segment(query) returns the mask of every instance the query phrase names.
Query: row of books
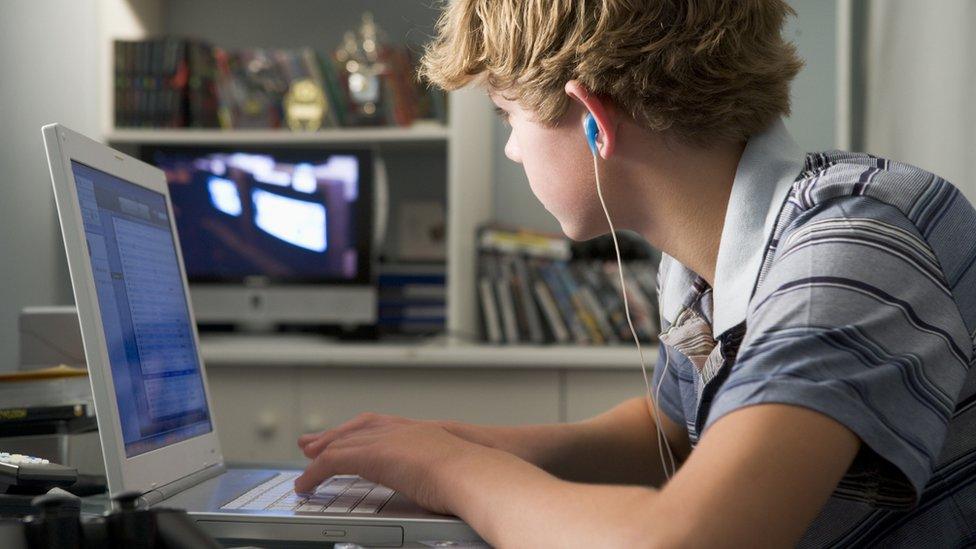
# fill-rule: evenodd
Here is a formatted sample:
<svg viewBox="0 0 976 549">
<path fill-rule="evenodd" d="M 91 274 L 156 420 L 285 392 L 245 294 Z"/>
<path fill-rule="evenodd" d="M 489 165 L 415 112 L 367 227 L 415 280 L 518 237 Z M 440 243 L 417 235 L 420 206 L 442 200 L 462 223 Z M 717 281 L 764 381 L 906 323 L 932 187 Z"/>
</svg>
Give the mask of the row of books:
<svg viewBox="0 0 976 549">
<path fill-rule="evenodd" d="M 442 92 L 425 86 L 415 78 L 416 58 L 406 47 L 383 46 L 380 55 L 384 69 L 378 76 L 379 86 L 374 104 L 364 111 L 349 93 L 349 74 L 332 56 L 322 55 L 310 48 L 288 49 L 255 48 L 231 50 L 218 47 L 202 41 L 172 37 L 134 41 L 117 40 L 114 45 L 114 87 L 115 123 L 117 127 L 183 127 L 232 129 L 241 128 L 278 128 L 286 126 L 285 98 L 294 82 L 309 79 L 323 92 L 324 106 L 320 127 L 379 125 L 408 126 L 419 120 L 445 121 L 447 100 Z"/>
<path fill-rule="evenodd" d="M 620 274 L 616 261 L 602 258 L 574 258 L 568 242 L 561 238 L 491 229 L 483 231 L 480 238 L 478 292 L 485 341 L 497 344 L 562 344 L 595 345 L 630 344 L 633 340 L 621 293 Z M 656 262 L 650 259 L 624 261 L 624 277 L 631 317 L 638 339 L 644 342 L 654 342 L 659 332 L 656 292 Z"/>
</svg>

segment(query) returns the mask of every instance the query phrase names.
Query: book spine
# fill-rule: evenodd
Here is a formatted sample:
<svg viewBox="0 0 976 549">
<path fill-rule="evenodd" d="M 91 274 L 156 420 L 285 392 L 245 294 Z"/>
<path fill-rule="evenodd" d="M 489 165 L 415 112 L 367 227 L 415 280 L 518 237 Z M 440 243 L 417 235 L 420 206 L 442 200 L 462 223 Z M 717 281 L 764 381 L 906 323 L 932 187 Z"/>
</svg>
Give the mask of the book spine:
<svg viewBox="0 0 976 549">
<path fill-rule="evenodd" d="M 572 264 L 572 272 L 578 282 L 583 300 L 592 312 L 598 327 L 608 343 L 618 343 L 620 339 L 610 319 L 608 310 L 598 287 L 593 284 L 590 275 L 589 265 L 580 262 Z"/>
<path fill-rule="evenodd" d="M 624 274 L 626 290 L 620 287 L 618 266 L 615 262 L 608 262 L 604 267 L 607 278 L 615 287 L 618 292 L 625 291 L 627 296 L 635 331 L 640 341 L 645 342 L 651 341 L 653 337 L 653 326 L 647 316 L 648 312 L 645 301 L 639 291 L 634 282 L 628 278 L 625 268 Z"/>
<path fill-rule="evenodd" d="M 652 335 L 660 333 L 660 313 L 658 293 L 656 285 L 657 277 L 657 267 L 652 261 L 639 261 L 634 264 L 635 270 L 635 277 L 638 281 L 646 296 L 651 310 L 651 321 L 653 325 Z"/>
<path fill-rule="evenodd" d="M 495 280 L 496 292 L 501 312 L 503 332 L 507 343 L 514 344 L 520 342 L 517 316 L 512 288 L 511 278 L 507 272 L 506 266 L 502 263 L 500 258 L 496 258 L 498 267 L 499 276 Z"/>
<path fill-rule="evenodd" d="M 534 280 L 533 286 L 538 302 L 549 327 L 551 333 L 556 343 L 565 344 L 570 342 L 570 336 L 565 324 L 559 314 L 557 306 L 546 284 L 541 280 Z"/>
<path fill-rule="evenodd" d="M 608 282 L 599 262 L 593 262 L 584 266 L 583 271 L 591 288 L 596 292 L 596 296 L 601 302 L 606 312 L 607 318 L 618 338 L 623 341 L 630 341 L 632 337 L 627 319 L 621 294 Z"/>
<path fill-rule="evenodd" d="M 567 290 L 563 284 L 555 269 L 555 265 L 550 263 L 541 267 L 541 272 L 546 283 L 550 290 L 566 324 L 576 343 L 583 345 L 589 344 L 591 341 L 590 336 L 578 316 L 574 308 Z"/>
<path fill-rule="evenodd" d="M 530 287 L 530 282 L 528 272 L 524 259 L 516 255 L 512 261 L 514 276 L 520 297 L 520 302 L 524 309 L 530 342 L 537 344 L 545 343 L 545 336 L 543 330 L 538 307 L 533 297 L 533 293 Z"/>
<path fill-rule="evenodd" d="M 115 127 L 124 127 L 126 123 L 124 116 L 124 94 L 126 74 L 125 71 L 125 43 L 119 40 L 115 40 L 113 45 L 114 67 L 114 121 L 113 123 Z"/>
<path fill-rule="evenodd" d="M 605 310 L 590 288 L 584 285 L 580 285 L 580 294 L 583 302 L 589 309 L 592 313 L 594 320 L 604 339 L 608 343 L 619 343 L 619 339 L 607 318 L 607 314 Z"/>
<path fill-rule="evenodd" d="M 640 284 L 628 270 L 625 264 L 624 273 L 626 282 L 631 291 L 628 296 L 637 303 L 641 313 L 639 320 L 647 341 L 652 341 L 656 340 L 657 331 L 655 319 L 656 315 L 656 308 L 651 299 L 646 296 L 642 290 Z"/>
<path fill-rule="evenodd" d="M 586 330 L 595 344 L 600 345 L 604 344 L 605 340 L 591 313 L 585 303 L 580 290 L 568 268 L 565 263 L 560 262 L 556 264 L 558 273 L 568 291 L 573 305 Z"/>
</svg>

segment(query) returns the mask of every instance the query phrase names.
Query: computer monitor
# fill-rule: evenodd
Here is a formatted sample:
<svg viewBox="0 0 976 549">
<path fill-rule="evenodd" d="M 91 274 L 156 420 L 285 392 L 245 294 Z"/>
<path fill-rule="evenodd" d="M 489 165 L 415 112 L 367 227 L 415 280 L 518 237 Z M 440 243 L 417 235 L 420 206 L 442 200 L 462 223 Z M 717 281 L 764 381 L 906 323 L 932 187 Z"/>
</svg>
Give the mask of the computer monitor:
<svg viewBox="0 0 976 549">
<path fill-rule="evenodd" d="M 266 326 L 281 324 L 336 324 L 355 326 L 375 323 L 376 293 L 372 282 L 373 158 L 367 149 L 144 146 L 140 152 L 143 159 L 166 172 L 197 320 L 200 324 L 244 324 Z"/>
</svg>

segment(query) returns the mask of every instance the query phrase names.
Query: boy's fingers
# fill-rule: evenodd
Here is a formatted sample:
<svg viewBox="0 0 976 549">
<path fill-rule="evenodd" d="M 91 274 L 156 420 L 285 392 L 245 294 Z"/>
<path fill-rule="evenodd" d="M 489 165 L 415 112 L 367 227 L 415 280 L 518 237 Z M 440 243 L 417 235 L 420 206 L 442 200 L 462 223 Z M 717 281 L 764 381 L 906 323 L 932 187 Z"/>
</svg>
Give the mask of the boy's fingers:
<svg viewBox="0 0 976 549">
<path fill-rule="evenodd" d="M 323 453 L 318 456 L 295 481 L 295 492 L 301 494 L 308 494 L 314 492 L 315 488 L 324 480 L 336 474 L 352 473 L 352 471 L 343 471 L 340 466 L 341 462 L 340 460 L 344 455 L 343 451 L 330 450 L 328 453 Z"/>
<path fill-rule="evenodd" d="M 299 437 L 298 442 L 299 447 L 304 447 L 308 444 L 316 440 L 323 435 L 329 431 L 325 430 L 316 433 L 312 433 L 304 434 Z"/>
<path fill-rule="evenodd" d="M 371 416 L 365 415 L 361 415 L 333 429 L 324 430 L 318 433 L 303 435 L 299 437 L 299 446 L 306 457 L 312 458 L 319 453 L 335 438 L 353 430 L 357 429 L 372 420 Z"/>
<path fill-rule="evenodd" d="M 317 439 L 310 442 L 302 448 L 304 455 L 308 458 L 312 459 L 336 440 L 356 431 L 364 429 L 370 429 L 381 426 L 386 426 L 396 424 L 405 423 L 408 421 L 369 414 L 368 414 L 359 417 L 335 429 L 322 433 Z"/>
</svg>

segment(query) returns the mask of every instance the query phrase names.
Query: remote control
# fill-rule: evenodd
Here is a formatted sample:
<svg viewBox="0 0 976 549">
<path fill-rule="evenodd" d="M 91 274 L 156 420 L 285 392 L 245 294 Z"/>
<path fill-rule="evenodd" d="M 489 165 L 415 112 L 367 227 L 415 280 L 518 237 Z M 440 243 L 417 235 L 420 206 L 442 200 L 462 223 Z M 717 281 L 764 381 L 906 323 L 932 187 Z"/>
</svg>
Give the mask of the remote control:
<svg viewBox="0 0 976 549">
<path fill-rule="evenodd" d="M 76 469 L 53 463 L 46 459 L 30 456 L 0 452 L 0 492 L 11 493 L 42 492 L 54 487 L 69 487 L 77 481 L 77 473 Z"/>
</svg>

